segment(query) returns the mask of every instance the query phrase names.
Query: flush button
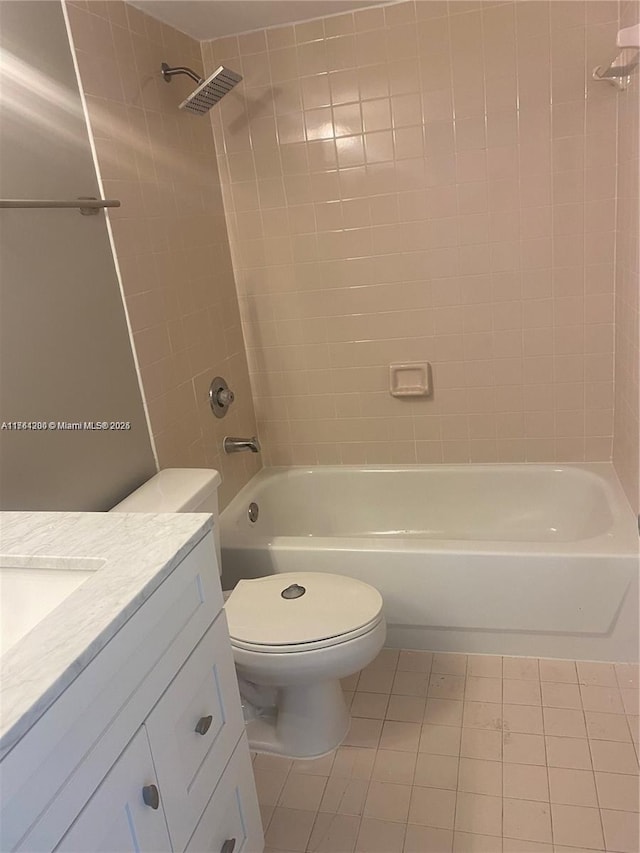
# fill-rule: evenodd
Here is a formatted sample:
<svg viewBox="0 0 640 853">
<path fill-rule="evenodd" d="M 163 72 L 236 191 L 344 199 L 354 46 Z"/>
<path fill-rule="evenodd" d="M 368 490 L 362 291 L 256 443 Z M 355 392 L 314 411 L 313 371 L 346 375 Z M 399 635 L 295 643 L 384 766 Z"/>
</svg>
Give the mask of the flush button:
<svg viewBox="0 0 640 853">
<path fill-rule="evenodd" d="M 286 599 L 295 599 L 300 597 L 305 594 L 306 590 L 304 587 L 297 584 L 293 584 L 288 587 L 282 591 L 281 596 Z"/>
</svg>

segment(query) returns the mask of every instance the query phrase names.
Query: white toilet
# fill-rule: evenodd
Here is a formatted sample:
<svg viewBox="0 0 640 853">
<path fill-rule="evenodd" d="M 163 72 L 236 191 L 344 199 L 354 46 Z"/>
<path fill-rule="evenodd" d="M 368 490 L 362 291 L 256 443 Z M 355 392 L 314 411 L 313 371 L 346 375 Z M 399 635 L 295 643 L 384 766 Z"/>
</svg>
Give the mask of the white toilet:
<svg viewBox="0 0 640 853">
<path fill-rule="evenodd" d="M 249 743 L 253 750 L 295 757 L 320 756 L 334 749 L 346 736 L 350 721 L 339 680 L 356 672 L 372 661 L 385 643 L 386 629 L 380 593 L 368 584 L 340 575 L 300 571 L 240 581 L 225 601 L 225 609 L 245 713 Z M 221 479 L 219 472 L 209 469 L 164 469 L 111 510 L 129 512 L 206 512 L 214 515 L 214 532 L 219 565 L 220 553 L 217 492 Z"/>
</svg>

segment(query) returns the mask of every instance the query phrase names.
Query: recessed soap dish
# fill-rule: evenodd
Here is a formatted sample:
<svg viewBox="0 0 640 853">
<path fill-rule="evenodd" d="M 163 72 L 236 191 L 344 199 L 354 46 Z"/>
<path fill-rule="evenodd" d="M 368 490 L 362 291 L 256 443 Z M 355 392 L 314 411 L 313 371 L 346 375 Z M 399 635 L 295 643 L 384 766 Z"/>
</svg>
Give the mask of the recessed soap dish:
<svg viewBox="0 0 640 853">
<path fill-rule="evenodd" d="M 432 372 L 430 363 L 400 363 L 390 365 L 390 394 L 395 397 L 430 397 L 433 391 L 432 382 Z"/>
</svg>

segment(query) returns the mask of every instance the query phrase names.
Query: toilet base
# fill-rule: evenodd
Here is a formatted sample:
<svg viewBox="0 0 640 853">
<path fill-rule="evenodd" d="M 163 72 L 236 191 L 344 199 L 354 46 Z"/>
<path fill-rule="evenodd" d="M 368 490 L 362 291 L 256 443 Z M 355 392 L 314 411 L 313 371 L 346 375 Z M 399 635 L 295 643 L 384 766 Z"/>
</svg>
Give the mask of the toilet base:
<svg viewBox="0 0 640 853">
<path fill-rule="evenodd" d="M 297 685 L 279 688 L 277 708 L 248 721 L 246 727 L 250 749 L 254 751 L 280 755 L 292 758 L 316 758 L 328 753 L 340 745 L 348 733 L 351 721 L 339 680 L 334 679 L 318 683 Z"/>
</svg>

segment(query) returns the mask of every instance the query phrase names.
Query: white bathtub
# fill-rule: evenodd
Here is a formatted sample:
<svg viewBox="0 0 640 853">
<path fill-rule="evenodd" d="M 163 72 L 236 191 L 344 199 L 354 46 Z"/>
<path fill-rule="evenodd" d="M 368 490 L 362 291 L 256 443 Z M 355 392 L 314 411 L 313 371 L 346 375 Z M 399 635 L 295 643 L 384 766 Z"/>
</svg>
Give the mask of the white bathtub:
<svg viewBox="0 0 640 853">
<path fill-rule="evenodd" d="M 234 499 L 221 516 L 223 584 L 230 588 L 241 578 L 288 571 L 327 571 L 345 574 L 376 585 L 384 597 L 390 644 L 398 647 L 600 660 L 635 660 L 638 656 L 638 536 L 636 522 L 610 464 L 585 465 L 464 465 L 286 468 L 263 469 Z M 259 520 L 250 523 L 247 509 L 252 501 L 259 505 Z"/>
</svg>

